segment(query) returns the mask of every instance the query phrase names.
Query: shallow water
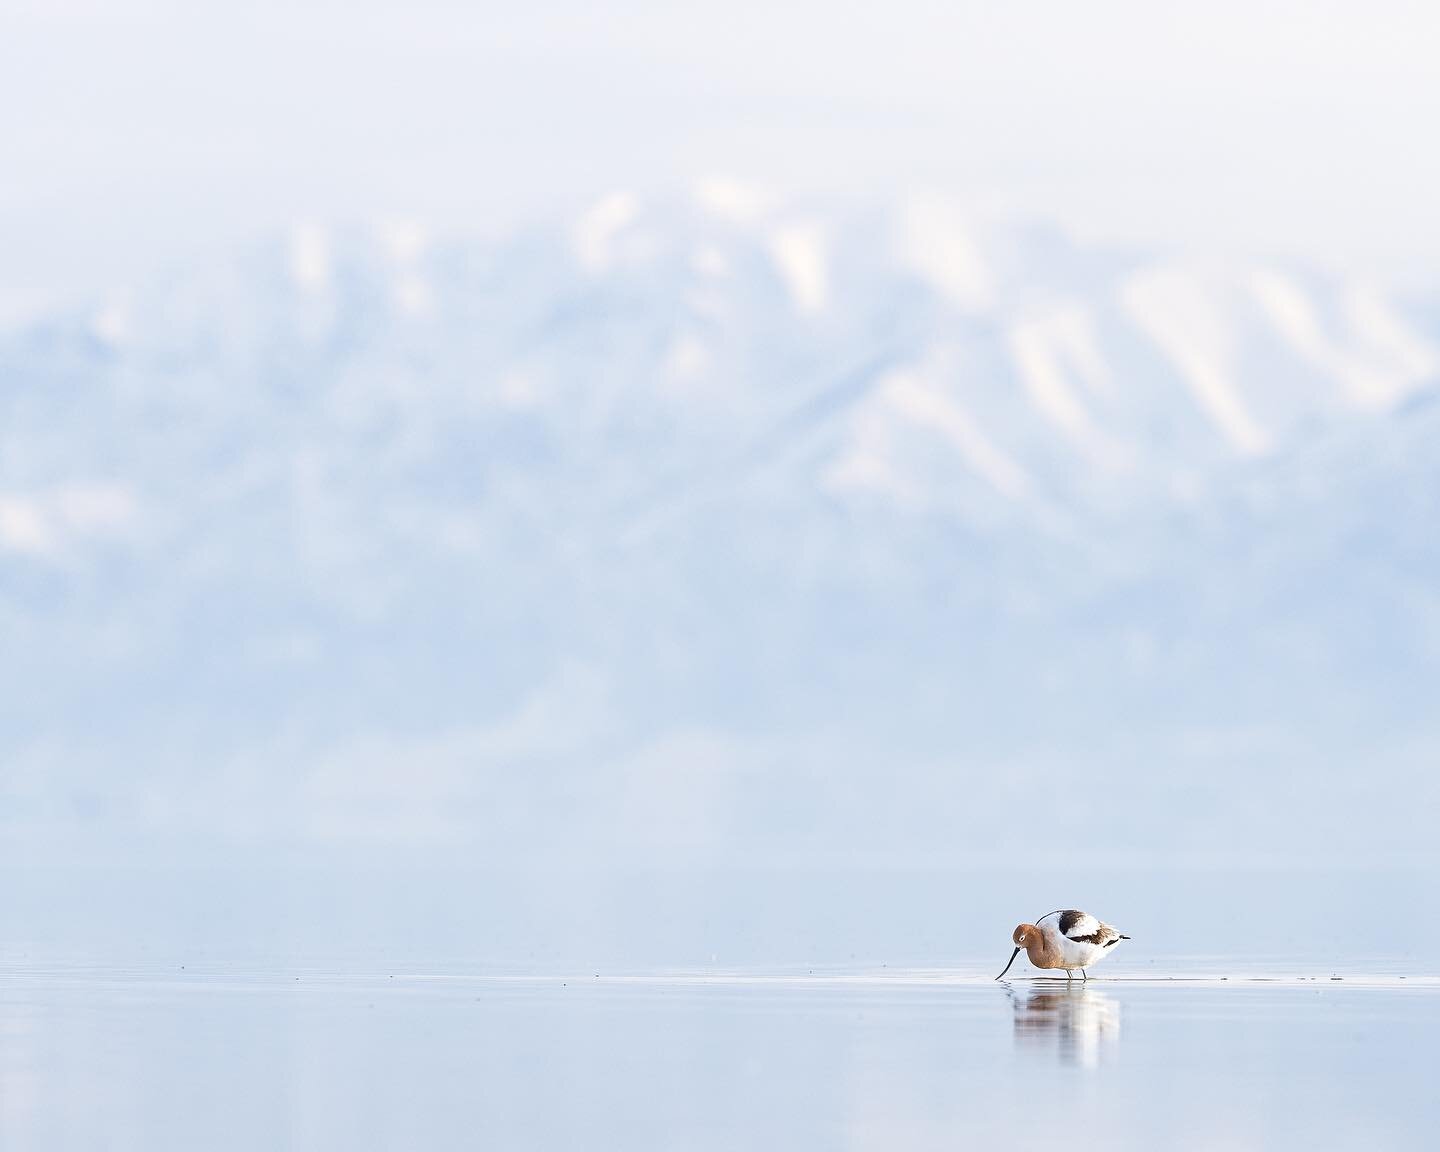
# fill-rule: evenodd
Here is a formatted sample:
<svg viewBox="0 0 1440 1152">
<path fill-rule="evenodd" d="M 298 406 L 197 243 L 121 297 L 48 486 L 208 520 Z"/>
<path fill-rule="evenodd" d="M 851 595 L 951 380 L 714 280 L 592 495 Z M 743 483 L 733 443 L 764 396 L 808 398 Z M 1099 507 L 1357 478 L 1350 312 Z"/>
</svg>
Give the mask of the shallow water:
<svg viewBox="0 0 1440 1152">
<path fill-rule="evenodd" d="M 1092 869 L 1063 876 L 1010 869 L 471 871 L 345 861 L 341 866 L 21 868 L 0 872 L 0 1149 L 39 1150 L 494 1148 L 536 1150 L 1107 1148 L 1247 1149 L 1428 1147 L 1440 1125 L 1432 1052 L 1440 1021 L 1434 920 L 1410 914 L 1428 903 L 1437 877 L 1422 871 Z M 1042 978 L 1018 960 L 1009 984 L 996 983 L 1015 920 L 1057 906 L 1075 893 L 1134 937 L 1083 985 Z"/>
<path fill-rule="evenodd" d="M 1410 1148 L 1426 1146 L 1439 1121 L 1430 1046 L 1440 1022 L 1440 982 L 1385 976 L 1093 980 L 1085 986 L 1044 978 L 999 985 L 983 974 L 948 971 L 555 975 L 547 978 L 273 970 L 41 969 L 11 963 L 0 982 L 0 1145 L 16 1149 L 377 1148 L 638 1149 L 1067 1147 L 1220 1149 L 1275 1148 Z"/>
</svg>

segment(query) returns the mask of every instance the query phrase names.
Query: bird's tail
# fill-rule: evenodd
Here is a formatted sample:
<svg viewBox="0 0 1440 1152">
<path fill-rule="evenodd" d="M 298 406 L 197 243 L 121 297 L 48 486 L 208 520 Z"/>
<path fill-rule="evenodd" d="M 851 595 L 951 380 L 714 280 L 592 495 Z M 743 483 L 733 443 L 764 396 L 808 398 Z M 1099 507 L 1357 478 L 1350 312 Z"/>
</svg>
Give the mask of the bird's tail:
<svg viewBox="0 0 1440 1152">
<path fill-rule="evenodd" d="M 1127 935 L 1121 934 L 1119 937 L 1120 940 L 1127 940 L 1132 939 Z"/>
</svg>

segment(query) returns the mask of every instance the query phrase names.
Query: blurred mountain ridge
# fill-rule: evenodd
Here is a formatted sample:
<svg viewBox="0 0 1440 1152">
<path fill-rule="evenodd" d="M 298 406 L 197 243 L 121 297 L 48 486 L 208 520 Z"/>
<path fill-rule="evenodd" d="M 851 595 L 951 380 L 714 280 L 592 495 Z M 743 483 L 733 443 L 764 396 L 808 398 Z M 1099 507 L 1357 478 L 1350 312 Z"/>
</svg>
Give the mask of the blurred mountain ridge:
<svg viewBox="0 0 1440 1152">
<path fill-rule="evenodd" d="M 1147 805 L 1186 816 L 1184 836 L 1122 824 L 1115 850 L 1207 849 L 1205 812 L 1237 848 L 1265 842 L 1259 809 L 1287 794 L 1304 762 L 1354 801 L 1318 803 L 1289 849 L 1324 831 L 1356 851 L 1380 851 L 1414 817 L 1414 791 L 1347 822 L 1378 781 L 1423 790 L 1437 736 L 1431 701 L 1440 665 L 1440 401 L 1440 309 L 1289 266 L 1222 267 L 1087 246 L 1035 224 L 979 224 L 940 199 L 881 205 L 774 202 L 725 184 L 664 201 L 611 196 L 577 220 L 488 243 L 429 236 L 420 227 L 306 228 L 0 339 L 0 635 L 5 652 L 0 825 L 163 836 L 443 840 L 485 851 L 865 851 L 938 855 L 993 838 L 998 804 L 1075 812 L 1103 801 L 1045 783 L 1076 770 L 1102 790 L 1139 785 Z M 1242 785 L 1263 799 L 1252 822 L 1226 806 Z M 1373 757 L 1368 777 L 1345 767 L 1360 752 Z"/>
</svg>

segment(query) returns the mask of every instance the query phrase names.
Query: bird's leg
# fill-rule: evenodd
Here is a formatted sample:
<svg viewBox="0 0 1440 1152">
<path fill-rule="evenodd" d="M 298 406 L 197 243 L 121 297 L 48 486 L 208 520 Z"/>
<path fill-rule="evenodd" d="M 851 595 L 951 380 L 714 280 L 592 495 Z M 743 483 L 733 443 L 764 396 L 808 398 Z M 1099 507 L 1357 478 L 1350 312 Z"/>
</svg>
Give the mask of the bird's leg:
<svg viewBox="0 0 1440 1152">
<path fill-rule="evenodd" d="M 1070 969 L 1066 969 L 1067 983 L 1073 979 L 1073 973 Z"/>
<path fill-rule="evenodd" d="M 1084 981 L 1088 982 L 1088 974 L 1082 967 L 1081 971 L 1082 973 L 1082 977 Z"/>
</svg>

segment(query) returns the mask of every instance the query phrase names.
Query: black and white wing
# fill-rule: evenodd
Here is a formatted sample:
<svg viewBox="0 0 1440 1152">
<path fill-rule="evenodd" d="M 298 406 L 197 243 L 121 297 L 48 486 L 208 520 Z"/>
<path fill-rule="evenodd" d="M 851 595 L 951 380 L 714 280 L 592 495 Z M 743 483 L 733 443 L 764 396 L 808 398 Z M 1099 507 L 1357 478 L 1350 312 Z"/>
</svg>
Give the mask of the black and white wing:
<svg viewBox="0 0 1440 1152">
<path fill-rule="evenodd" d="M 1041 918 L 1042 922 L 1055 916 L 1059 933 L 1066 938 L 1076 942 L 1108 947 L 1123 939 L 1128 939 L 1113 927 L 1082 911 L 1071 909 L 1054 911 Z"/>
</svg>

